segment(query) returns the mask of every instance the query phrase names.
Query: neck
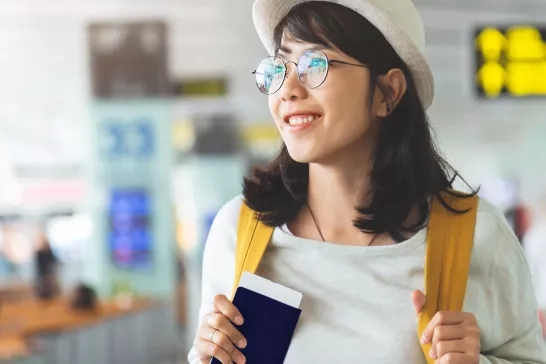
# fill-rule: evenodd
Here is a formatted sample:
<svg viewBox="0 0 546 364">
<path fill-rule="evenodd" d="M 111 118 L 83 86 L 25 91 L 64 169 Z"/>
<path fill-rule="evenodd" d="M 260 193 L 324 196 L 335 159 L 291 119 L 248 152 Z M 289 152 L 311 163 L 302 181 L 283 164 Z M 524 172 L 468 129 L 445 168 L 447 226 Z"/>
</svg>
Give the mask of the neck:
<svg viewBox="0 0 546 364">
<path fill-rule="evenodd" d="M 371 191 L 370 182 L 370 174 L 373 163 L 372 143 L 359 142 L 353 148 L 348 148 L 338 155 L 332 156 L 327 160 L 322 160 L 318 163 L 309 163 L 309 180 L 307 200 L 311 214 L 303 208 L 296 218 L 289 226 L 296 235 L 314 239 L 321 240 L 321 233 L 326 241 L 351 245 L 368 245 L 373 237 L 360 231 L 353 226 L 353 222 L 357 215 L 355 207 L 362 205 L 367 203 Z M 311 215 L 315 218 L 317 227 Z"/>
<path fill-rule="evenodd" d="M 323 162 L 309 164 L 308 205 L 317 222 L 318 230 L 314 225 L 313 220 L 309 220 L 304 211 L 302 218 L 307 221 L 306 225 L 312 227 L 310 232 L 318 241 L 320 231 L 326 241 L 348 244 L 369 244 L 370 236 L 359 231 L 353 225 L 353 221 L 357 216 L 355 207 L 367 203 L 371 190 L 370 183 L 371 157 L 366 158 L 367 153 L 358 152 L 359 158 L 345 156 L 337 158 L 335 162 L 329 163 Z M 370 163 L 364 163 L 367 159 Z"/>
<path fill-rule="evenodd" d="M 348 226 L 352 226 L 352 222 L 355 217 L 355 207 L 366 202 L 366 198 L 370 191 L 370 184 L 368 167 L 362 166 L 349 169 L 336 166 L 309 164 L 309 173 L 308 203 L 320 224 L 326 230 L 346 230 Z"/>
</svg>

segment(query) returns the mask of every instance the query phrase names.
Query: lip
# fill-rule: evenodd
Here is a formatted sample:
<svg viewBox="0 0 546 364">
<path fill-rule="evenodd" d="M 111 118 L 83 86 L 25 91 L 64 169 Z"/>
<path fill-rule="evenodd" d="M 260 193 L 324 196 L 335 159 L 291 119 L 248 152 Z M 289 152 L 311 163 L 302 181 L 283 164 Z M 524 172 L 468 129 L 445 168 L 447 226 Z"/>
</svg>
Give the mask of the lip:
<svg viewBox="0 0 546 364">
<path fill-rule="evenodd" d="M 281 127 L 282 130 L 291 133 L 297 133 L 305 131 L 313 127 L 316 123 L 321 121 L 323 117 L 322 115 L 316 115 L 318 116 L 314 121 L 307 123 L 302 124 L 292 125 L 287 122 L 283 123 Z M 295 114 L 291 116 L 299 115 L 301 114 Z"/>
</svg>

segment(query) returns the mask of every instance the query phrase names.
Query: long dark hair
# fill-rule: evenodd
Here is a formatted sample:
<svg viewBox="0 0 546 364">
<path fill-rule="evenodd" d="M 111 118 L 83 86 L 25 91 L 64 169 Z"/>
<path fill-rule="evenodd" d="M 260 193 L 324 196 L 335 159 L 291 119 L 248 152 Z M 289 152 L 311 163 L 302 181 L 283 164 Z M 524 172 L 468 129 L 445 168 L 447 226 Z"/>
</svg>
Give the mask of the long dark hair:
<svg viewBox="0 0 546 364">
<path fill-rule="evenodd" d="M 293 8 L 276 28 L 274 34 L 277 50 L 279 50 L 284 31 L 299 40 L 328 47 L 335 47 L 369 67 L 372 78 L 370 89 L 372 96 L 379 77 L 394 68 L 401 69 L 407 78 L 407 90 L 397 106 L 389 116 L 380 121 L 377 143 L 371 175 L 370 201 L 368 205 L 355 207 L 360 216 L 353 221 L 354 226 L 364 232 L 376 234 L 388 233 L 397 242 L 404 241 L 404 232 L 416 232 L 426 225 L 429 213 L 429 197 L 437 196 L 441 199 L 440 192 L 451 192 L 453 182 L 459 175 L 439 153 L 433 139 L 430 126 L 424 109 L 419 99 L 414 82 L 408 68 L 379 30 L 363 17 L 351 9 L 334 3 L 316 1 L 301 4 Z M 260 213 L 264 223 L 271 226 L 279 226 L 292 220 L 306 203 L 309 178 L 308 164 L 298 163 L 291 158 L 284 143 L 278 154 L 269 165 L 263 168 L 258 168 L 244 180 L 243 192 L 245 200 L 249 207 Z M 404 225 L 413 208 L 418 208 L 418 220 L 409 226 Z M 449 208 L 445 201 L 441 200 L 444 206 Z"/>
</svg>

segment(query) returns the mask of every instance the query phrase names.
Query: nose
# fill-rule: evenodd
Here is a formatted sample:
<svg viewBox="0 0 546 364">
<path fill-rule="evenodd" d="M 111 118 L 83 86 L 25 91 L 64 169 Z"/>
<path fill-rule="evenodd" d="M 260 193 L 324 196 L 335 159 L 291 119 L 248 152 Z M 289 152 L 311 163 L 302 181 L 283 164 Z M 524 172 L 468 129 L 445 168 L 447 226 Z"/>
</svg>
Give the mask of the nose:
<svg viewBox="0 0 546 364">
<path fill-rule="evenodd" d="M 297 72 L 297 68 L 296 63 L 292 62 L 287 62 L 286 65 L 287 70 L 287 74 L 284 82 L 279 92 L 281 100 L 286 101 L 294 101 L 299 99 L 303 99 L 307 97 L 307 90 L 301 83 L 298 77 Z"/>
</svg>

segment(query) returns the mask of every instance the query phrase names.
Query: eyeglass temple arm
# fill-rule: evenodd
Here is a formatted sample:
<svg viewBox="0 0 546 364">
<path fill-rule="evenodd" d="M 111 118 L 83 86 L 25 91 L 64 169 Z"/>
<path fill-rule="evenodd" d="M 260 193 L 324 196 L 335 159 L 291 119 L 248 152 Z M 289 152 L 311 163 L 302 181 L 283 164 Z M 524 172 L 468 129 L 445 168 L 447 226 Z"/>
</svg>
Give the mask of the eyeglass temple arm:
<svg viewBox="0 0 546 364">
<path fill-rule="evenodd" d="M 337 60 L 330 60 L 327 62 L 332 63 L 336 63 L 340 64 L 356 66 L 366 68 L 370 68 L 367 65 L 351 63 Z"/>
</svg>

